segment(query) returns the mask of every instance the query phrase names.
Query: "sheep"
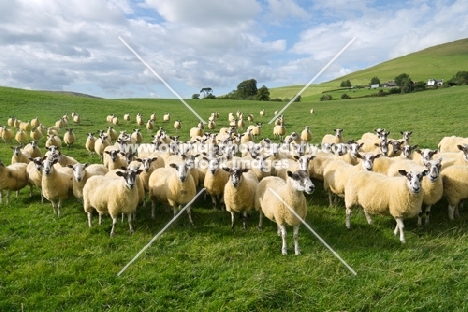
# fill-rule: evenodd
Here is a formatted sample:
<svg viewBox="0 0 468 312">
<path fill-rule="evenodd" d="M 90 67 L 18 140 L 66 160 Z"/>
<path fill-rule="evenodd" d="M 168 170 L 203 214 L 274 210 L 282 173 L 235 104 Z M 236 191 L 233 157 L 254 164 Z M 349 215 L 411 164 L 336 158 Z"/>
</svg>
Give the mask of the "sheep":
<svg viewBox="0 0 468 312">
<path fill-rule="evenodd" d="M 11 127 L 14 127 L 16 118 L 14 116 L 10 116 L 7 121 L 7 125 Z"/>
<path fill-rule="evenodd" d="M 62 128 L 66 126 L 65 124 L 65 120 L 61 117 L 55 122 L 55 127 L 60 128 Z"/>
<path fill-rule="evenodd" d="M 279 139 L 278 138 L 283 141 L 286 130 L 283 124 L 279 124 L 281 125 L 274 126 L 273 133 L 275 139 Z"/>
<path fill-rule="evenodd" d="M 59 217 L 62 206 L 63 200 L 73 195 L 73 177 L 72 170 L 68 168 L 64 168 L 59 166 L 55 166 L 58 162 L 58 158 L 52 157 L 46 157 L 43 161 L 42 189 L 44 197 L 51 202 L 55 214 Z"/>
<path fill-rule="evenodd" d="M 389 168 L 388 173 L 389 176 L 399 176 L 398 170 L 404 169 L 408 171 L 414 169 L 422 171 L 427 169 L 428 173 L 423 179 L 422 184 L 424 194 L 423 199 L 423 205 L 418 215 L 418 226 L 422 226 L 422 218 L 425 214 L 425 224 L 428 225 L 430 212 L 432 205 L 436 204 L 443 196 L 443 185 L 442 178 L 440 178 L 441 164 L 442 158 L 437 160 L 431 160 L 427 162 L 425 167 L 418 165 L 412 161 L 404 159 L 395 163 Z"/>
<path fill-rule="evenodd" d="M 359 170 L 372 170 L 375 159 L 379 158 L 380 155 L 367 154 L 361 155 L 359 153 L 358 157 L 361 161 L 361 163 L 356 165 L 352 165 L 347 162 L 340 159 L 336 159 L 332 161 L 325 167 L 323 171 L 324 181 L 323 185 L 324 189 L 329 195 L 329 206 L 332 207 L 333 205 L 333 198 L 332 193 L 339 197 L 344 198 L 345 192 L 345 188 L 348 178 L 355 172 Z"/>
<path fill-rule="evenodd" d="M 86 150 L 88 151 L 88 155 L 90 155 L 90 156 L 96 153 L 95 151 L 95 147 L 96 137 L 94 137 L 94 133 L 87 133 L 87 138 L 85 144 Z"/>
<path fill-rule="evenodd" d="M 444 169 L 449 166 L 454 165 L 467 165 L 468 163 L 468 145 L 465 144 L 461 145 L 457 145 L 459 152 L 450 152 L 438 153 L 435 158 L 442 158 L 442 169 Z"/>
<path fill-rule="evenodd" d="M 26 133 L 23 129 L 19 129 L 16 133 L 15 136 L 15 140 L 20 144 L 25 144 L 27 142 L 28 138 Z"/>
<path fill-rule="evenodd" d="M 191 139 L 193 140 L 198 137 L 203 137 L 204 135 L 204 129 L 200 127 L 200 125 L 196 126 L 198 127 L 194 127 L 190 128 L 190 134 L 189 134 Z"/>
<path fill-rule="evenodd" d="M 29 143 L 23 148 L 24 152 L 30 155 L 30 157 L 38 157 L 42 156 L 42 152 L 38 146 L 37 145 L 37 141 L 30 141 L 30 143 Z"/>
<path fill-rule="evenodd" d="M 2 126 L 1 137 L 4 142 L 8 142 L 12 140 L 14 140 L 13 139 L 15 135 L 13 130 L 6 127 L 7 126 Z"/>
<path fill-rule="evenodd" d="M 144 121 L 142 116 L 141 113 L 137 113 L 136 117 L 134 118 L 136 118 L 136 122 L 139 126 L 143 126 L 144 125 Z"/>
<path fill-rule="evenodd" d="M 79 199 L 83 199 L 83 190 L 84 186 L 89 178 L 96 175 L 105 175 L 109 171 L 104 165 L 100 164 L 78 163 L 72 165 L 68 165 L 67 167 L 73 169 L 73 194 L 75 198 Z"/>
<path fill-rule="evenodd" d="M 114 116 L 112 119 L 112 123 L 114 126 L 118 126 L 119 125 L 119 121 L 118 116 Z"/>
<path fill-rule="evenodd" d="M 207 128 L 208 126 L 208 129 L 212 130 L 216 128 L 216 124 L 214 120 L 209 120 L 208 123 Z"/>
<path fill-rule="evenodd" d="M 217 199 L 220 200 L 220 205 L 224 211 L 224 198 L 223 196 L 224 192 L 224 188 L 226 184 L 229 180 L 229 173 L 221 168 L 222 164 L 222 158 L 216 156 L 212 158 L 203 157 L 204 160 L 208 162 L 207 170 L 204 177 L 203 184 L 206 189 L 206 194 L 210 195 L 212 201 L 213 207 L 213 211 L 217 211 Z"/>
<path fill-rule="evenodd" d="M 459 145 L 468 144 L 468 138 L 461 137 L 455 136 L 451 136 L 449 137 L 445 137 L 440 140 L 438 144 L 438 148 L 439 152 L 458 152 L 458 148 L 457 145 Z"/>
<path fill-rule="evenodd" d="M 416 149 L 415 152 L 417 153 L 413 153 L 413 161 L 420 165 L 424 165 L 436 155 L 438 154 L 438 150 L 434 150 L 426 148 L 424 149 Z"/>
<path fill-rule="evenodd" d="M 52 134 L 50 134 L 47 139 L 45 143 L 45 147 L 56 146 L 60 147 L 62 143 L 61 139 L 56 135 Z"/>
<path fill-rule="evenodd" d="M 246 129 L 252 129 L 252 131 L 251 133 L 254 139 L 257 139 L 261 134 L 262 123 L 260 122 L 259 122 L 255 125 L 251 125 Z"/>
<path fill-rule="evenodd" d="M 118 137 L 118 134 L 116 130 L 111 126 L 109 126 L 106 133 L 110 141 L 111 142 L 116 141 Z"/>
<path fill-rule="evenodd" d="M 327 134 L 322 138 L 322 140 L 321 144 L 328 143 L 332 144 L 333 143 L 337 144 L 338 143 L 343 143 L 344 141 L 343 137 L 342 136 L 343 129 L 339 128 L 335 128 L 337 129 L 334 129 L 335 133 L 335 135 Z"/>
<path fill-rule="evenodd" d="M 300 137 L 302 141 L 309 142 L 312 140 L 312 134 L 310 130 L 310 126 L 305 126 L 305 128 L 301 133 Z"/>
<path fill-rule="evenodd" d="M 29 162 L 30 154 L 21 149 L 21 146 L 15 146 L 10 148 L 13 149 L 13 155 L 11 159 L 11 164 L 19 163 L 23 163 L 28 164 Z"/>
<path fill-rule="evenodd" d="M 121 152 L 113 146 L 108 146 L 104 151 L 104 155 L 106 155 L 103 162 L 104 166 L 108 168 L 110 170 L 119 169 L 122 167 L 126 167 L 128 164 L 127 160 L 123 157 L 125 154 Z"/>
<path fill-rule="evenodd" d="M 19 126 L 19 130 L 20 129 L 26 132 L 31 130 L 31 126 L 29 121 L 25 122 L 20 122 Z"/>
<path fill-rule="evenodd" d="M 310 110 L 310 114 L 314 114 L 315 110 L 314 112 L 314 108 L 311 108 Z"/>
<path fill-rule="evenodd" d="M 286 181 L 288 177 L 287 172 L 288 170 L 293 172 L 297 170 L 308 170 L 309 163 L 315 158 L 315 155 L 304 155 L 300 156 L 293 156 L 292 159 L 283 159 L 276 163 L 276 176 L 281 178 Z"/>
<path fill-rule="evenodd" d="M 104 134 L 102 135 L 100 135 L 99 138 L 97 138 L 95 142 L 94 149 L 95 153 L 98 155 L 101 161 L 103 160 L 104 150 L 106 147 L 110 145 L 110 142 L 107 140 L 108 136 Z"/>
<path fill-rule="evenodd" d="M 459 217 L 459 208 L 463 203 L 463 199 L 468 198 L 468 165 L 454 165 L 446 168 L 441 171 L 442 183 L 443 181 L 444 196 L 448 202 L 448 215 L 450 220 L 454 220 L 454 216 Z"/>
<path fill-rule="evenodd" d="M 248 114 L 247 118 L 250 125 L 254 120 L 254 118 L 253 114 Z"/>
<path fill-rule="evenodd" d="M 170 120 L 170 113 L 167 113 L 163 115 L 163 121 L 165 122 L 169 122 Z"/>
<path fill-rule="evenodd" d="M 410 218 L 419 214 L 423 200 L 424 194 L 422 184 L 423 177 L 427 174 L 427 170 L 422 171 L 414 170 L 409 171 L 403 170 L 398 170 L 401 176 L 395 177 L 391 177 L 378 173 L 370 171 L 358 171 L 349 177 L 345 187 L 346 227 L 350 229 L 350 218 L 353 206 L 359 205 L 363 208 L 369 225 L 373 223 L 370 214 L 388 214 L 392 215 L 396 222 L 396 226 L 394 230 L 394 236 L 400 232 L 400 241 L 405 244 L 404 227 L 403 218 Z"/>
<path fill-rule="evenodd" d="M 78 125 L 81 123 L 81 118 L 79 114 L 75 114 L 74 116 L 73 114 L 73 122 Z"/>
<path fill-rule="evenodd" d="M 106 118 L 106 122 L 110 124 L 111 124 L 113 119 L 116 115 L 114 114 L 109 114 L 111 115 L 107 115 Z"/>
<path fill-rule="evenodd" d="M 258 229 L 262 229 L 263 223 L 263 215 L 277 224 L 278 235 L 282 236 L 282 254 L 287 256 L 287 249 L 286 238 L 287 236 L 286 225 L 293 226 L 293 232 L 295 251 L 295 255 L 300 255 L 300 250 L 298 242 L 298 233 L 301 222 L 290 209 L 292 209 L 298 216 L 304 220 L 307 214 L 307 203 L 303 192 L 310 194 L 314 191 L 315 187 L 305 170 L 298 170 L 294 172 L 288 171 L 288 178 L 286 181 L 277 177 L 268 177 L 259 183 L 256 190 L 254 202 L 255 210 L 260 212 Z"/>
<path fill-rule="evenodd" d="M 239 211 L 243 220 L 243 230 L 247 229 L 246 223 L 247 213 L 254 208 L 255 191 L 259 182 L 253 172 L 248 169 L 231 168 L 223 167 L 223 171 L 229 172 L 229 179 L 224 188 L 223 195 L 226 211 L 231 212 L 231 229 L 234 229 L 235 213 Z"/>
<path fill-rule="evenodd" d="M 32 128 L 36 128 L 39 127 L 40 123 L 41 124 L 38 117 L 34 117 L 36 118 L 31 119 L 30 124 Z"/>
<path fill-rule="evenodd" d="M 160 168 L 164 168 L 165 166 L 164 158 L 155 156 L 150 156 L 144 158 L 138 157 L 133 161 L 129 164 L 129 167 L 135 167 L 139 165 L 139 164 L 143 165 L 142 170 L 143 170 L 140 174 L 139 176 L 143 183 L 143 184 L 145 191 L 149 191 L 149 178 L 152 172 L 157 169 Z"/>
<path fill-rule="evenodd" d="M 154 128 L 154 121 L 150 119 L 146 122 L 146 126 L 145 126 L 148 132 L 151 132 Z"/>
<path fill-rule="evenodd" d="M 35 141 L 40 141 L 38 140 L 42 139 L 43 135 L 39 128 L 37 127 L 33 127 L 31 130 L 29 135 L 31 139 Z"/>
<path fill-rule="evenodd" d="M 196 194 L 196 188 L 194 179 L 190 173 L 191 169 L 191 166 L 185 162 L 168 164 L 172 168 L 160 168 L 155 170 L 150 176 L 148 184 L 149 184 L 149 196 L 152 201 L 152 210 L 151 217 L 155 219 L 155 213 L 156 201 L 167 203 L 173 208 L 174 217 L 176 213 L 176 205 L 180 206 L 188 203 L 193 199 Z M 191 215 L 190 207 L 188 207 L 187 211 L 190 223 L 194 226 Z"/>
<path fill-rule="evenodd" d="M 176 132 L 179 132 L 181 128 L 182 124 L 181 125 L 181 120 L 176 120 L 174 123 L 174 127 Z"/>
<path fill-rule="evenodd" d="M 266 110 L 262 109 L 259 114 L 261 115 L 259 116 L 263 116 L 261 117 L 265 116 L 265 111 Z"/>
<path fill-rule="evenodd" d="M 150 116 L 150 120 L 155 121 L 156 121 L 156 113 L 152 113 Z"/>
<path fill-rule="evenodd" d="M 44 198 L 42 192 L 42 179 L 43 171 L 42 173 L 43 167 L 43 157 L 35 157 L 33 158 L 31 157 L 26 169 L 28 174 L 29 183 L 31 186 L 33 185 L 40 189 L 41 195 L 41 203 L 45 202 L 44 201 Z"/>
<path fill-rule="evenodd" d="M 403 136 L 402 139 L 404 141 L 404 145 L 410 145 L 410 137 L 413 132 L 411 131 L 400 131 L 400 134 Z"/>
<path fill-rule="evenodd" d="M 142 171 L 129 170 L 124 171 L 117 171 L 116 174 L 119 178 L 115 178 L 102 176 L 94 176 L 89 178 L 83 189 L 83 194 L 84 210 L 87 214 L 89 227 L 92 227 L 92 213 L 95 209 L 99 214 L 99 224 L 101 224 L 101 218 L 102 214 L 107 213 L 111 216 L 113 223 L 110 235 L 111 237 L 115 235 L 115 227 L 117 223 L 117 218 L 120 213 L 126 213 L 128 217 L 128 221 L 131 234 L 135 233 L 132 226 L 132 215 L 136 210 L 138 203 L 138 190 L 135 186 L 137 175 Z"/>
<path fill-rule="evenodd" d="M 23 188 L 28 185 L 30 185 L 30 195 L 32 192 L 32 185 L 29 184 L 29 180 L 27 170 L 27 164 L 22 163 L 18 163 L 7 166 L 0 160 L 0 205 L 3 201 L 3 190 L 7 190 L 6 199 L 6 204 L 9 204 L 10 192 L 12 191 L 16 191 L 16 197 L 18 197 L 18 192 Z"/>
<path fill-rule="evenodd" d="M 244 129 L 245 125 L 244 119 L 243 118 L 239 118 L 237 121 L 237 128 L 242 129 Z"/>
<path fill-rule="evenodd" d="M 132 171 L 139 172 L 135 179 L 135 185 L 137 189 L 138 197 L 138 203 L 142 202 L 143 207 L 146 207 L 146 194 L 145 190 L 144 183 L 140 177 L 142 170 L 140 170 L 141 164 L 142 163 L 138 163 L 134 165 L 129 165 L 126 167 L 122 167 L 119 169 L 123 170 L 127 170 Z M 114 170 L 110 170 L 104 175 L 107 177 L 117 178 L 120 177 L 116 174 L 121 170 L 117 169 L 112 169 Z M 134 211 L 133 216 L 133 220 L 136 220 L 136 214 Z M 122 214 L 122 222 L 124 219 L 124 214 Z"/>
<path fill-rule="evenodd" d="M 130 113 L 127 113 L 123 115 L 123 120 L 127 122 L 127 124 L 130 122 L 131 118 Z"/>
<path fill-rule="evenodd" d="M 73 133 L 73 128 L 67 128 L 65 133 L 63 137 L 63 141 L 67 146 L 68 148 L 72 147 L 76 140 L 76 136 L 74 132 Z"/>
<path fill-rule="evenodd" d="M 133 131 L 131 135 L 131 139 L 134 141 L 136 142 L 134 143 L 140 144 L 143 140 L 142 133 L 141 135 L 140 129 L 133 129 Z"/>
</svg>

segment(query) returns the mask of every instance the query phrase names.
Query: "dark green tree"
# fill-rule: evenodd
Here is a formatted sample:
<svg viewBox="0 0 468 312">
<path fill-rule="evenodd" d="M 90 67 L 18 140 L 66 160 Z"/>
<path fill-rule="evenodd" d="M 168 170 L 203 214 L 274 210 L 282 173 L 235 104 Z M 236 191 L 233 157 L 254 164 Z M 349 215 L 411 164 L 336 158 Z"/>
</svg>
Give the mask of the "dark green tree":
<svg viewBox="0 0 468 312">
<path fill-rule="evenodd" d="M 394 81 L 397 86 L 402 87 L 410 78 L 408 74 L 404 73 L 402 73 L 394 78 Z"/>
<path fill-rule="evenodd" d="M 258 89 L 256 97 L 257 100 L 264 101 L 269 101 L 270 99 L 270 93 L 268 89 L 264 84 L 262 87 Z"/>
<path fill-rule="evenodd" d="M 448 81 L 447 82 L 448 85 L 464 85 L 468 84 L 468 71 L 459 71 Z"/>
<path fill-rule="evenodd" d="M 209 94 L 212 94 L 213 91 L 211 87 L 205 87 L 201 89 L 200 92 L 201 93 L 203 93 L 203 97 L 205 97 Z"/>
<path fill-rule="evenodd" d="M 199 99 L 200 98 L 200 94 L 193 94 L 192 97 L 192 99 Z"/>
<path fill-rule="evenodd" d="M 380 86 L 380 79 L 377 77 L 373 77 L 370 82 L 370 86 L 371 85 L 379 84 Z"/>
<path fill-rule="evenodd" d="M 351 83 L 350 80 L 345 80 L 347 81 L 342 81 L 340 85 L 340 87 L 351 87 Z"/>
<path fill-rule="evenodd" d="M 258 90 L 257 87 L 257 83 L 255 79 L 250 79 L 242 82 L 237 86 L 236 93 L 236 97 L 239 99 L 245 99 L 254 98 L 257 94 Z"/>
</svg>

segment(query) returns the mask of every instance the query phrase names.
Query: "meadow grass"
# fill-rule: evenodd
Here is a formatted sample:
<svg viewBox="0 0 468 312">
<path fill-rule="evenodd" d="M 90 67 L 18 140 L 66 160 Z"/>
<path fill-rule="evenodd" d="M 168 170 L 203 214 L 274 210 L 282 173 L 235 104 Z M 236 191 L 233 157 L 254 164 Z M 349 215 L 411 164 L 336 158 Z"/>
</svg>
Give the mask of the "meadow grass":
<svg viewBox="0 0 468 312">
<path fill-rule="evenodd" d="M 281 241 L 272 222 L 265 222 L 263 231 L 257 230 L 258 214 L 253 212 L 249 218 L 247 231 L 242 231 L 241 219 L 236 219 L 235 230 L 230 230 L 230 214 L 226 212 L 212 212 L 210 199 L 199 198 L 194 202 L 192 213 L 196 227 L 191 227 L 185 213 L 165 232 L 120 277 L 116 274 L 172 219 L 172 213 L 158 205 L 156 220 L 150 219 L 150 205 L 138 208 L 134 235 L 130 235 L 126 222 L 118 224 L 115 237 L 109 237 L 111 222 L 110 217 L 104 217 L 102 226 L 98 226 L 95 215 L 93 228 L 89 228 L 82 204 L 74 199 L 66 199 L 60 219 L 54 215 L 50 203 L 41 204 L 38 190 L 29 198 L 27 189 L 23 189 L 17 199 L 13 196 L 9 205 L 0 204 L 0 311 L 7 311 L 176 311 L 410 311 L 466 310 L 468 286 L 466 254 L 468 250 L 467 235 L 468 216 L 465 210 L 461 210 L 461 217 L 453 222 L 448 220 L 445 198 L 432 208 L 431 225 L 418 229 L 415 219 L 405 220 L 407 244 L 401 244 L 393 234 L 394 221 L 388 216 L 374 216 L 375 225 L 368 225 L 361 211 L 352 212 L 352 230 L 346 230 L 344 204 L 328 208 L 328 199 L 320 181 L 314 181 L 317 188 L 313 195 L 307 195 L 308 209 L 307 223 L 358 273 L 355 277 L 303 226 L 300 231 L 301 256 L 293 256 L 292 229 L 288 236 L 288 256 L 281 256 Z M 320 143 L 322 136 L 337 127 L 344 128 L 345 139 L 358 139 L 361 134 L 382 126 L 391 132 L 391 137 L 400 138 L 399 131 L 413 130 L 412 143 L 425 147 L 435 148 L 442 137 L 448 135 L 468 136 L 466 106 L 468 87 L 457 87 L 418 93 L 378 98 L 324 101 L 306 101 L 293 104 L 284 112 L 287 132 L 300 131 L 307 125 L 311 127 L 314 143 Z M 13 115 L 25 121 L 38 116 L 45 125 L 51 125 L 61 116 L 76 111 L 82 116 L 82 124 L 73 126 L 79 140 L 73 149 L 62 148 L 62 152 L 82 162 L 99 163 L 97 157 L 89 157 L 84 149 L 85 133 L 107 128 L 106 115 L 114 113 L 121 117 L 128 112 L 133 116 L 130 125 L 123 122 L 116 129 L 130 131 L 136 127 L 134 117 L 138 111 L 148 118 L 153 111 L 158 115 L 156 126 L 162 126 L 172 135 L 180 135 L 183 140 L 188 139 L 188 129 L 199 122 L 179 100 L 123 99 L 115 100 L 97 99 L 0 87 L 0 125 L 6 124 L 8 116 Z M 272 125 L 267 125 L 274 113 L 287 103 L 225 100 L 187 100 L 189 104 L 205 119 L 215 110 L 221 114 L 217 127 L 226 126 L 228 112 L 241 111 L 254 114 L 257 121 L 264 123 L 262 137 L 272 137 Z M 12 142 L 0 143 L 0 157 L 5 163 L 10 164 Z M 177 134 L 172 126 L 175 118 L 183 121 L 183 129 Z M 161 117 L 168 111 L 173 116 L 170 123 L 161 122 Z M 150 134 L 143 128 L 144 142 L 150 142 Z M 261 118 L 257 112 L 264 108 L 268 115 Z M 312 115 L 308 112 L 313 107 L 316 112 Z"/>
</svg>

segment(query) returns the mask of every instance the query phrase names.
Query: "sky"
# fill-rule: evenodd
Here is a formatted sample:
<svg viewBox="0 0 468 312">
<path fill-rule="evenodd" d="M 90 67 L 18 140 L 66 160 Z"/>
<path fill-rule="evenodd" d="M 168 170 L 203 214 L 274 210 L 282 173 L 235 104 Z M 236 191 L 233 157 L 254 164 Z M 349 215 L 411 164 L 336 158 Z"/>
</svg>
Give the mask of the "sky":
<svg viewBox="0 0 468 312">
<path fill-rule="evenodd" d="M 38 90 L 73 91 L 105 98 L 188 98 L 209 86 L 218 97 L 235 89 L 243 80 L 256 79 L 258 88 L 264 85 L 270 88 L 291 85 L 307 85 L 349 42 L 353 41 L 313 83 L 329 81 L 354 71 L 367 68 L 393 58 L 421 50 L 428 47 L 468 37 L 468 0 L 446 1 L 399 1 L 344 0 L 326 1 L 280 0 L 135 0 L 0 0 L 0 85 Z"/>
</svg>

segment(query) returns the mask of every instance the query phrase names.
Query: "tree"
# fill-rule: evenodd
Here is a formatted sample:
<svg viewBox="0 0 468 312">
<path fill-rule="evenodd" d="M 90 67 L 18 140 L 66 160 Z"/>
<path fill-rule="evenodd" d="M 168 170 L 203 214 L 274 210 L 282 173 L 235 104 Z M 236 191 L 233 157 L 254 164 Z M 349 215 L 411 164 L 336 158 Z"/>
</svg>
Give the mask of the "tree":
<svg viewBox="0 0 468 312">
<path fill-rule="evenodd" d="M 405 83 L 406 82 L 411 79 L 410 78 L 409 75 L 405 73 L 402 73 L 394 78 L 394 81 L 397 86 L 402 87 Z"/>
<path fill-rule="evenodd" d="M 380 85 L 380 79 L 377 77 L 373 77 L 370 82 L 370 85 L 374 85 L 376 84 Z"/>
<path fill-rule="evenodd" d="M 206 97 L 207 95 L 212 93 L 213 91 L 211 87 L 205 87 L 201 89 L 200 92 L 201 93 L 203 93 L 203 97 Z"/>
<path fill-rule="evenodd" d="M 236 93 L 236 97 L 239 99 L 247 99 L 252 98 L 256 96 L 258 91 L 257 87 L 257 83 L 255 79 L 250 79 L 242 82 L 237 86 Z"/>
<path fill-rule="evenodd" d="M 257 100 L 264 101 L 269 101 L 270 99 L 270 93 L 268 89 L 264 84 L 262 87 L 258 89 L 256 97 Z"/>
<path fill-rule="evenodd" d="M 342 81 L 340 85 L 340 87 L 351 87 L 351 83 L 350 80 L 345 80 L 347 81 Z"/>
<path fill-rule="evenodd" d="M 412 80 L 408 78 L 409 79 L 404 80 L 403 85 L 401 87 L 401 93 L 409 93 L 413 91 L 414 89 L 414 84 Z"/>
<path fill-rule="evenodd" d="M 464 85 L 468 84 L 468 71 L 460 71 L 458 72 L 448 81 L 447 82 L 448 85 Z"/>
<path fill-rule="evenodd" d="M 192 99 L 199 99 L 200 98 L 200 94 L 193 94 L 192 97 Z"/>
</svg>

